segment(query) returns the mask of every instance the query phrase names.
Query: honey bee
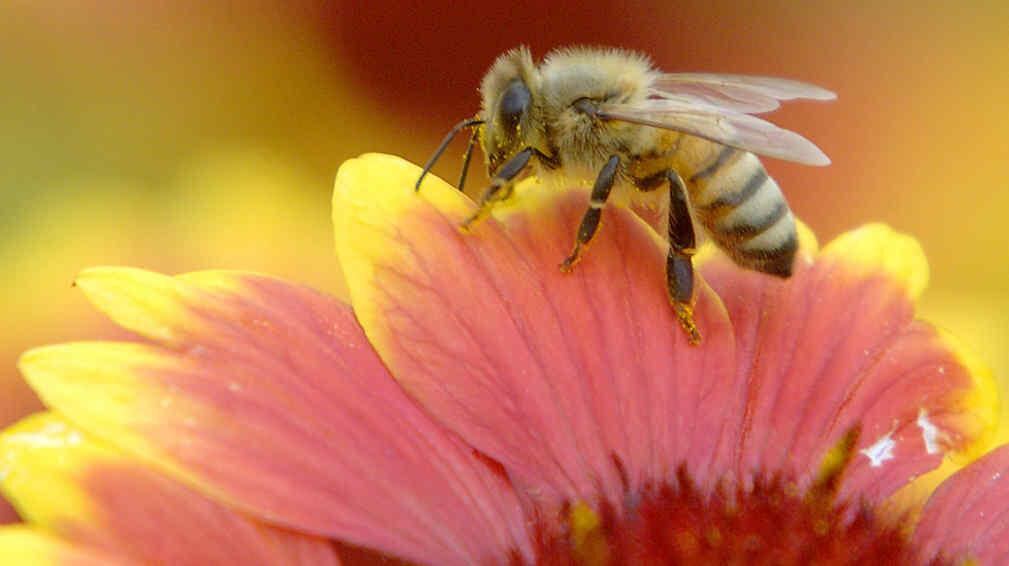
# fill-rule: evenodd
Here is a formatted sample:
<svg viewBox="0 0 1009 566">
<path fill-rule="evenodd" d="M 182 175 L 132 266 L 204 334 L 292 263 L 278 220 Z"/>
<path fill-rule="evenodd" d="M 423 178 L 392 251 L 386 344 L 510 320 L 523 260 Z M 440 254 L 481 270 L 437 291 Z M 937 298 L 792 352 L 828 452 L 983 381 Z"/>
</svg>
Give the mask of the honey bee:
<svg viewBox="0 0 1009 566">
<path fill-rule="evenodd" d="M 779 108 L 779 101 L 797 99 L 834 100 L 835 94 L 819 87 L 791 80 L 754 76 L 690 73 L 666 74 L 656 70 L 644 55 L 616 49 L 576 47 L 553 50 L 537 66 L 527 48 L 521 46 L 498 57 L 479 86 L 483 105 L 477 117 L 459 122 L 445 137 L 417 179 L 416 189 L 455 136 L 462 130 L 472 129 L 458 186 L 462 190 L 474 146 L 479 140 L 491 180 L 475 213 L 461 224 L 466 231 L 488 214 L 494 205 L 510 197 L 514 183 L 528 174 L 594 180 L 589 203 L 576 233 L 572 251 L 559 265 L 564 272 L 572 269 L 597 231 L 605 204 L 615 186 L 630 202 L 661 199 L 669 248 L 666 263 L 666 289 L 679 321 L 692 345 L 700 342 L 700 333 L 693 319 L 694 277 L 692 258 L 696 247 L 695 222 L 738 266 L 784 278 L 790 277 L 798 244 L 795 221 L 786 200 L 755 154 L 812 165 L 828 165 L 829 158 L 806 138 L 753 116 Z"/>
</svg>

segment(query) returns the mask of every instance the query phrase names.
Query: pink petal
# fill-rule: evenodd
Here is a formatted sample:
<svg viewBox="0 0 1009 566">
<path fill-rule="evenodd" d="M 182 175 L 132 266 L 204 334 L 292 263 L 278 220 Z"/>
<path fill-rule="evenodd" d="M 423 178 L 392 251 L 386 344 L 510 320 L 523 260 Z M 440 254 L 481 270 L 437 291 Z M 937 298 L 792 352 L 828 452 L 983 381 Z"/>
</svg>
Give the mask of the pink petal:
<svg viewBox="0 0 1009 566">
<path fill-rule="evenodd" d="M 953 475 L 943 483 L 931 497 L 922 514 L 914 536 L 914 541 L 922 550 L 924 557 L 929 559 L 939 553 L 952 558 L 970 558 L 981 564 L 1009 564 L 1009 444 L 997 449 Z"/>
<path fill-rule="evenodd" d="M 18 520 L 17 514 L 13 509 L 6 501 L 0 500 L 0 525 L 10 523 L 16 523 Z"/>
<path fill-rule="evenodd" d="M 85 481 L 93 498 L 103 511 L 103 520 L 99 524 L 76 525 L 67 538 L 114 553 L 124 553 L 140 561 L 178 565 L 244 564 L 336 565 L 340 562 L 330 541 L 255 523 L 169 478 L 134 466 L 95 468 Z"/>
<path fill-rule="evenodd" d="M 623 497 L 625 478 L 634 489 L 643 483 L 668 478 L 684 459 L 705 467 L 726 417 L 720 410 L 733 358 L 732 334 L 720 302 L 702 282 L 698 284 L 697 321 L 705 340 L 701 347 L 689 347 L 673 315 L 664 287 L 665 246 L 644 223 L 620 207 L 607 207 L 603 226 L 580 264 L 569 274 L 560 273 L 557 265 L 568 253 L 588 198 L 584 191 L 550 191 L 532 184 L 521 185 L 512 207 L 478 225 L 470 235 L 459 234 L 458 225 L 473 206 L 437 180 L 429 179 L 418 197 L 406 181 L 393 196 L 360 191 L 351 178 L 375 167 L 396 171 L 395 176 L 416 179 L 417 168 L 385 156 L 367 156 L 342 168 L 333 205 L 347 214 L 337 239 L 355 310 L 373 343 L 398 381 L 446 426 L 495 459 L 537 498 Z"/>
<path fill-rule="evenodd" d="M 701 266 L 704 275 L 725 303 L 733 323 L 739 351 L 736 384 L 743 396 L 738 412 L 742 417 L 729 457 L 743 475 L 762 469 L 808 476 L 816 472 L 821 458 L 851 427 L 860 427 L 859 453 L 849 468 L 843 490 L 879 501 L 918 475 L 938 466 L 946 452 L 965 451 L 985 433 L 990 415 L 976 400 L 978 386 L 971 368 L 944 336 L 914 318 L 914 298 L 924 285 L 916 267 L 906 274 L 885 262 L 908 261 L 907 242 L 882 227 L 868 227 L 844 237 L 811 261 L 812 250 L 805 251 L 789 281 L 741 270 L 722 257 L 715 257 Z M 842 253 L 855 242 L 878 242 L 871 257 Z"/>
<path fill-rule="evenodd" d="M 186 565 L 241 564 L 338 565 L 339 561 L 330 541 L 259 524 L 150 468 L 146 463 L 118 452 L 51 413 L 30 416 L 0 434 L 0 489 L 17 504 L 25 520 L 79 547 L 143 563 Z"/>
<path fill-rule="evenodd" d="M 347 306 L 309 289 L 256 275 L 210 272 L 172 278 L 136 270 L 103 269 L 86 272 L 77 282 L 94 302 L 118 322 L 168 346 L 100 343 L 59 346 L 28 353 L 21 367 L 46 403 L 87 429 L 128 451 L 154 460 L 166 470 L 211 495 L 266 520 L 298 530 L 342 540 L 419 561 L 465 563 L 526 549 L 524 528 L 517 502 L 507 483 L 472 454 L 470 448 L 438 427 L 400 391 L 365 339 Z"/>
</svg>

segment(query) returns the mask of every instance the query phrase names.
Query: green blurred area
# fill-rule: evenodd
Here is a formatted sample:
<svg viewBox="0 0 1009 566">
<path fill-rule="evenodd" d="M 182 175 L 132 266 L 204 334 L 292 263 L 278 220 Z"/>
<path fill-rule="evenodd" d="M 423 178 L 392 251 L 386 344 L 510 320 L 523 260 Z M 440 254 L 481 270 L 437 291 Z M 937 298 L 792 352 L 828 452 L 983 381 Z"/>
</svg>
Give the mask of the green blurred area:
<svg viewBox="0 0 1009 566">
<path fill-rule="evenodd" d="M 921 239 L 932 266 L 932 284 L 923 301 L 924 313 L 974 346 L 1002 380 L 1009 375 L 1009 268 L 1006 225 L 1009 143 L 1009 5 L 1003 2 L 742 2 L 548 3 L 527 1 L 479 4 L 465 9 L 428 2 L 366 3 L 257 0 L 240 3 L 188 2 L 5 3 L 0 6 L 0 257 L 0 303 L 5 323 L 0 333 L 0 425 L 39 407 L 16 373 L 15 359 L 26 348 L 56 341 L 117 335 L 70 286 L 76 272 L 89 265 L 126 264 L 173 273 L 206 268 L 238 268 L 266 272 L 339 293 L 343 286 L 332 253 L 329 203 L 333 177 L 340 161 L 366 151 L 384 151 L 422 162 L 452 122 L 477 110 L 475 87 L 495 54 L 523 42 L 540 54 L 551 46 L 575 43 L 615 44 L 647 51 L 664 69 L 757 73 L 801 78 L 838 91 L 836 104 L 790 106 L 773 119 L 814 139 L 835 161 L 829 169 L 814 169 L 779 163 L 768 164 L 797 211 L 825 240 L 864 221 L 884 220 Z M 435 172 L 454 179 L 462 145 L 449 153 Z"/>
</svg>

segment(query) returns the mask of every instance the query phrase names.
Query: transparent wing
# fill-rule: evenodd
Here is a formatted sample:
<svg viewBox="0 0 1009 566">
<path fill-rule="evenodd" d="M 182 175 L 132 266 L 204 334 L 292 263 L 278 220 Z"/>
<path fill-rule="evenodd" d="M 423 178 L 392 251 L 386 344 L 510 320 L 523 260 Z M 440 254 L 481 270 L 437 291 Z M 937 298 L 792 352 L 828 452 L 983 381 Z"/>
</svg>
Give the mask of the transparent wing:
<svg viewBox="0 0 1009 566">
<path fill-rule="evenodd" d="M 760 118 L 729 108 L 726 104 L 714 105 L 703 102 L 692 96 L 669 96 L 662 98 L 650 99 L 641 103 L 629 104 L 603 104 L 598 107 L 599 116 L 604 119 L 617 120 L 686 133 L 757 154 L 810 165 L 828 165 L 831 161 L 817 146 L 797 133 L 779 127 Z"/>
<path fill-rule="evenodd" d="M 653 84 L 650 93 L 653 97 L 664 98 L 672 98 L 685 97 L 717 107 L 744 113 L 758 113 L 767 112 L 777 109 L 780 105 L 779 101 L 799 99 L 832 100 L 837 97 L 834 93 L 818 86 L 792 80 L 769 77 L 723 74 L 689 73 L 661 74 Z"/>
</svg>

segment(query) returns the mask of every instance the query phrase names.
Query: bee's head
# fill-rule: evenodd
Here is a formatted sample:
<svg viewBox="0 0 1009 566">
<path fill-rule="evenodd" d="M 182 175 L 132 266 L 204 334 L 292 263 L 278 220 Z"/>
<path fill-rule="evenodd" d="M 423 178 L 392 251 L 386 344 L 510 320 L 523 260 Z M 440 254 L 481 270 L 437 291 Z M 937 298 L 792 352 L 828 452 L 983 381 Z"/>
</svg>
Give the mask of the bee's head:
<svg viewBox="0 0 1009 566">
<path fill-rule="evenodd" d="M 538 98 L 540 79 L 528 48 L 520 47 L 500 56 L 485 76 L 481 85 L 482 104 L 481 117 L 485 122 L 482 130 L 481 141 L 489 172 L 493 172 L 514 153 L 529 146 L 539 147 L 542 136 L 541 119 L 541 102 Z"/>
</svg>

